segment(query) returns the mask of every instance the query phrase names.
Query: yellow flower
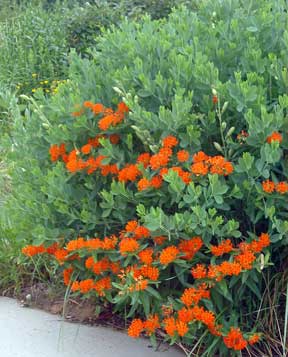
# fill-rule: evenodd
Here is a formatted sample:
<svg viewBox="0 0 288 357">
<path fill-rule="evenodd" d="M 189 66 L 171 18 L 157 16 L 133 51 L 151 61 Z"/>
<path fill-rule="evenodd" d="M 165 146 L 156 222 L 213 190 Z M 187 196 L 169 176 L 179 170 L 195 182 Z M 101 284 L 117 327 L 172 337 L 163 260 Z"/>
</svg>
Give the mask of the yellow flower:
<svg viewBox="0 0 288 357">
<path fill-rule="evenodd" d="M 35 93 L 36 91 L 35 87 L 34 89 L 33 87 L 32 92 Z"/>
<path fill-rule="evenodd" d="M 48 82 L 50 81 L 46 80 L 45 79 L 44 84 L 48 84 Z"/>
<path fill-rule="evenodd" d="M 34 78 L 37 77 L 37 73 L 32 73 L 32 77 Z"/>
</svg>

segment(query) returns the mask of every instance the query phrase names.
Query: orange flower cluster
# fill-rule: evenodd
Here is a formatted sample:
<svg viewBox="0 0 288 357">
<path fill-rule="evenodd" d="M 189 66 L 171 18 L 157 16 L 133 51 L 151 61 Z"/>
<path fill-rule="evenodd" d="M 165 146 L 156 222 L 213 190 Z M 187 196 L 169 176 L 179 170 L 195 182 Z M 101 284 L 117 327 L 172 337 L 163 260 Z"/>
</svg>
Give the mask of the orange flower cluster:
<svg viewBox="0 0 288 357">
<path fill-rule="evenodd" d="M 56 145 L 51 145 L 51 146 L 49 150 L 50 155 L 52 163 L 58 160 L 60 157 L 65 163 L 67 160 L 66 147 L 64 143 L 63 143 L 59 145 L 59 146 L 55 144 Z"/>
<path fill-rule="evenodd" d="M 138 338 L 143 330 L 144 330 L 144 325 L 142 320 L 140 319 L 134 319 L 131 323 L 128 329 L 128 335 L 133 338 Z"/>
<path fill-rule="evenodd" d="M 148 265 L 152 264 L 153 260 L 153 256 L 152 258 L 153 253 L 153 249 L 151 248 L 147 248 L 139 252 L 138 256 L 141 262 L 147 265 Z"/>
<path fill-rule="evenodd" d="M 177 257 L 180 252 L 178 248 L 175 246 L 170 246 L 166 248 L 165 248 L 161 251 L 159 260 L 162 265 L 167 265 L 173 262 Z"/>
<path fill-rule="evenodd" d="M 147 265 L 142 267 L 141 267 L 140 271 L 142 275 L 152 281 L 157 281 L 159 276 L 159 269 L 156 267 L 151 266 Z"/>
<path fill-rule="evenodd" d="M 179 141 L 178 140 L 175 136 L 169 135 L 171 136 L 168 136 L 163 139 L 162 140 L 162 146 L 165 148 L 172 148 L 178 145 Z"/>
<path fill-rule="evenodd" d="M 30 245 L 28 245 L 22 248 L 22 253 L 27 256 L 32 257 L 35 255 L 39 254 L 46 253 L 46 248 L 42 245 L 36 246 Z"/>
<path fill-rule="evenodd" d="M 201 248 L 203 244 L 203 243 L 202 239 L 198 236 L 194 237 L 189 240 L 181 240 L 181 241 L 178 246 L 178 249 L 181 250 L 179 251 L 185 255 L 180 258 L 183 259 L 188 260 L 192 260 L 194 256 Z"/>
<path fill-rule="evenodd" d="M 71 276 L 73 272 L 73 268 L 71 266 L 70 268 L 64 269 L 63 272 L 63 281 L 66 286 L 68 286 L 69 285 L 71 280 Z"/>
<path fill-rule="evenodd" d="M 143 279 L 140 277 L 141 278 L 137 279 L 136 283 L 132 285 L 129 289 L 130 292 L 137 291 L 142 291 L 146 289 L 148 285 L 148 280 L 144 279 Z"/>
<path fill-rule="evenodd" d="M 167 169 L 167 173 L 170 169 L 171 170 L 175 172 L 177 172 L 178 176 L 181 178 L 184 183 L 188 185 L 192 180 L 191 177 L 191 173 L 183 170 L 181 167 L 173 166 L 175 167 L 171 167 L 168 171 Z M 165 172 L 166 171 L 162 171 L 161 173 L 163 177 L 163 175 Z"/>
<path fill-rule="evenodd" d="M 145 331 L 148 336 L 154 334 L 157 329 L 161 327 L 160 326 L 159 316 L 156 314 L 152 315 L 150 315 L 146 321 L 142 321 L 141 319 L 133 319 L 128 329 L 128 335 L 133 338 L 137 338 L 139 337 L 141 333 Z"/>
<path fill-rule="evenodd" d="M 235 350 L 241 350 L 247 347 L 247 342 L 244 338 L 239 328 L 231 327 L 229 332 L 226 337 L 223 338 L 223 340 L 226 346 Z"/>
<path fill-rule="evenodd" d="M 85 262 L 85 267 L 90 270 L 91 270 L 97 275 L 99 275 L 105 272 L 111 271 L 114 273 L 118 273 L 120 269 L 120 267 L 118 263 L 112 262 L 106 257 L 103 258 L 96 262 L 92 256 L 91 256 L 87 258 Z"/>
<path fill-rule="evenodd" d="M 86 279 L 79 282 L 80 281 L 74 281 L 71 286 L 71 291 L 76 292 L 76 291 L 80 291 L 81 293 L 85 294 L 93 290 L 95 290 L 100 296 L 104 296 L 104 291 L 106 290 L 110 290 L 111 288 L 111 281 L 110 277 L 105 277 L 97 281 L 95 281 L 92 279 Z"/>
<path fill-rule="evenodd" d="M 163 320 L 164 326 L 164 328 L 166 332 L 170 337 L 174 337 L 175 333 L 177 332 L 180 337 L 182 337 L 186 335 L 189 330 L 188 326 L 185 322 L 181 321 L 178 320 L 173 317 L 168 317 Z"/>
<path fill-rule="evenodd" d="M 177 158 L 179 162 L 187 162 L 189 159 L 190 155 L 188 151 L 184 150 L 181 150 L 177 152 Z"/>
<path fill-rule="evenodd" d="M 199 279 L 206 278 L 207 276 L 207 269 L 205 265 L 203 264 L 197 264 L 196 267 L 195 267 L 191 269 L 191 273 L 194 279 Z"/>
<path fill-rule="evenodd" d="M 125 256 L 130 253 L 134 253 L 138 250 L 140 246 L 136 239 L 132 238 L 125 238 L 120 241 L 119 246 L 120 254 L 123 256 Z"/>
<path fill-rule="evenodd" d="M 149 163 L 151 168 L 154 170 L 160 169 L 161 168 L 167 166 L 168 162 L 169 162 L 172 155 L 172 149 L 169 147 L 164 147 L 160 149 L 158 153 L 151 156 L 150 161 Z"/>
<path fill-rule="evenodd" d="M 151 188 L 159 189 L 162 186 L 163 180 L 162 176 L 158 175 L 156 175 L 150 180 L 146 179 L 148 178 L 143 178 L 139 180 L 137 186 L 139 191 L 142 191 Z"/>
<path fill-rule="evenodd" d="M 142 174 L 140 170 L 138 169 L 137 165 L 132 164 L 128 164 L 128 165 L 119 171 L 118 176 L 118 180 L 121 182 L 135 181 L 137 177 L 138 177 Z"/>
<path fill-rule="evenodd" d="M 283 139 L 281 134 L 278 132 L 274 132 L 269 136 L 268 136 L 266 140 L 267 142 L 267 143 L 271 144 L 273 140 L 274 141 L 281 143 Z"/>
<path fill-rule="evenodd" d="M 209 299 L 210 297 L 210 291 L 208 290 L 208 286 L 204 283 L 202 283 L 196 288 L 193 287 L 185 289 L 180 299 L 181 299 L 182 303 L 188 307 L 192 305 L 196 305 L 200 302 L 199 301 L 205 298 L 205 299 Z"/>
<path fill-rule="evenodd" d="M 127 237 L 136 239 L 137 240 L 145 238 L 149 238 L 151 235 L 151 233 L 149 229 L 144 226 L 138 225 L 140 224 L 136 221 L 130 221 L 126 224 L 125 229 L 125 230 L 121 232 L 121 237 L 123 238 L 127 238 Z"/>
<path fill-rule="evenodd" d="M 115 126 L 119 124 L 124 120 L 125 116 L 125 114 L 129 112 L 129 108 L 127 106 L 124 102 L 120 102 L 118 105 L 117 109 L 115 112 L 110 108 L 105 108 L 101 103 L 97 103 L 95 104 L 89 101 L 87 101 L 83 103 L 83 107 L 88 108 L 92 111 L 94 115 L 98 115 L 101 114 L 104 116 L 98 121 L 98 126 L 100 130 L 105 131 L 109 129 L 110 127 Z"/>
<path fill-rule="evenodd" d="M 270 245 L 270 239 L 268 233 L 262 233 L 258 240 L 254 240 L 250 243 L 245 243 L 243 242 L 238 245 L 239 253 L 233 257 L 233 259 L 231 262 L 225 261 L 218 265 L 209 265 L 208 270 L 207 277 L 216 281 L 216 282 L 222 280 L 226 276 L 238 275 L 244 270 L 249 270 L 253 268 L 253 263 L 256 259 L 255 253 L 259 253 L 266 247 Z"/>
<path fill-rule="evenodd" d="M 93 238 L 88 240 L 84 240 L 84 238 L 80 237 L 74 240 L 69 241 L 65 247 L 68 252 L 70 252 L 82 249 L 93 250 L 111 250 L 115 248 L 118 242 L 118 238 L 114 235 L 113 235 L 109 237 L 105 237 L 102 241 L 100 238 Z"/>
<path fill-rule="evenodd" d="M 207 175 L 208 173 L 221 175 L 226 176 L 232 173 L 233 171 L 233 166 L 231 162 L 227 161 L 226 161 L 224 157 L 219 155 L 212 157 L 205 154 L 204 152 L 200 151 L 193 156 L 193 163 L 191 166 L 191 170 L 193 174 L 198 175 Z"/>
<path fill-rule="evenodd" d="M 268 180 L 264 181 L 263 180 L 262 185 L 263 191 L 267 193 L 271 193 L 275 191 L 281 194 L 284 194 L 288 192 L 288 183 L 284 181 L 282 181 L 276 184 L 272 181 Z"/>
<path fill-rule="evenodd" d="M 226 239 L 228 240 L 224 240 L 217 246 L 213 246 L 213 244 L 210 248 L 211 253 L 215 256 L 221 256 L 232 251 L 233 249 L 232 243 L 230 239 Z"/>
</svg>

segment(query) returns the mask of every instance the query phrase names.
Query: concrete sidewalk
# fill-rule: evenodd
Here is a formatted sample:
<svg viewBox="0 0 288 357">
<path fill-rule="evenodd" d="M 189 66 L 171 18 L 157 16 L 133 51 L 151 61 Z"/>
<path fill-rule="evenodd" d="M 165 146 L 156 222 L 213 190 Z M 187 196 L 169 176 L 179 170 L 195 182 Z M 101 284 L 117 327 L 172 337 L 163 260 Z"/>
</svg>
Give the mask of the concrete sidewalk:
<svg viewBox="0 0 288 357">
<path fill-rule="evenodd" d="M 42 311 L 21 307 L 17 301 L 9 298 L 0 297 L 0 357 L 94 357 L 146 357 L 150 356 L 154 357 L 177 357 L 184 356 L 184 354 L 173 348 L 166 349 L 165 346 L 161 346 L 161 352 L 155 352 L 150 346 L 149 340 L 141 339 L 134 340 L 128 337 L 125 333 L 119 332 L 109 328 L 101 327 L 93 327 L 65 322 L 62 322 L 60 317 Z"/>
</svg>

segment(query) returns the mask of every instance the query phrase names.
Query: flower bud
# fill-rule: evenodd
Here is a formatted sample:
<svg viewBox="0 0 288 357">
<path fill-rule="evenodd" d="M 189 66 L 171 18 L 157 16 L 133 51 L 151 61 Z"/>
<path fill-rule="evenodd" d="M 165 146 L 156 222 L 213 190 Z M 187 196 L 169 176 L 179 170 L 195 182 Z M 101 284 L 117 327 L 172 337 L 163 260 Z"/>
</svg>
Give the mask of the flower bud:
<svg viewBox="0 0 288 357">
<path fill-rule="evenodd" d="M 215 88 L 212 88 L 212 92 L 213 96 L 217 96 L 217 92 Z"/>
<path fill-rule="evenodd" d="M 223 149 L 222 148 L 218 142 L 213 142 L 213 144 L 217 151 L 221 152 L 222 153 L 223 153 Z"/>
<path fill-rule="evenodd" d="M 228 131 L 226 135 L 226 138 L 230 137 L 233 133 L 235 129 L 234 125 L 233 127 L 231 127 Z"/>
<path fill-rule="evenodd" d="M 222 115 L 226 110 L 228 106 L 229 102 L 227 101 L 226 101 L 223 106 L 221 112 Z"/>
</svg>

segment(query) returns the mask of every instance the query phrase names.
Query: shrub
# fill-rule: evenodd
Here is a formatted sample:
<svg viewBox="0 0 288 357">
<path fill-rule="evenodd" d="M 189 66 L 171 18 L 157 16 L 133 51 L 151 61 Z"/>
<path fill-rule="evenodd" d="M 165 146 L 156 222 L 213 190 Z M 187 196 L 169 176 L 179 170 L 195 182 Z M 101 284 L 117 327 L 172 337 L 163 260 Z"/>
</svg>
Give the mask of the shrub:
<svg viewBox="0 0 288 357">
<path fill-rule="evenodd" d="M 17 165 L 14 175 L 15 200 L 10 199 L 6 206 L 25 239 L 32 237 L 33 242 L 24 249 L 25 255 L 49 254 L 64 273 L 64 281 L 74 293 L 95 294 L 101 299 L 113 303 L 118 311 L 133 319 L 128 331 L 130 336 L 137 337 L 143 330 L 155 340 L 154 332 L 161 326 L 170 342 L 180 341 L 193 346 L 193 353 L 209 356 L 218 353 L 229 356 L 259 340 L 253 325 L 253 312 L 259 308 L 263 283 L 262 270 L 272 263 L 281 264 L 286 258 L 283 247 L 287 244 L 286 198 L 287 192 L 287 163 L 285 157 L 287 149 L 286 120 L 288 103 L 285 59 L 287 55 L 285 2 L 272 3 L 265 0 L 240 4 L 236 1 L 205 1 L 195 13 L 183 8 L 173 11 L 167 20 L 153 21 L 147 17 L 140 23 L 124 21 L 119 28 L 108 29 L 97 45 L 90 61 L 72 54 L 69 79 L 50 100 L 38 92 L 35 99 L 25 98 L 31 103 L 24 119 L 18 118 L 13 135 Z M 26 206 L 25 214 L 19 215 L 19 208 Z"/>
</svg>

